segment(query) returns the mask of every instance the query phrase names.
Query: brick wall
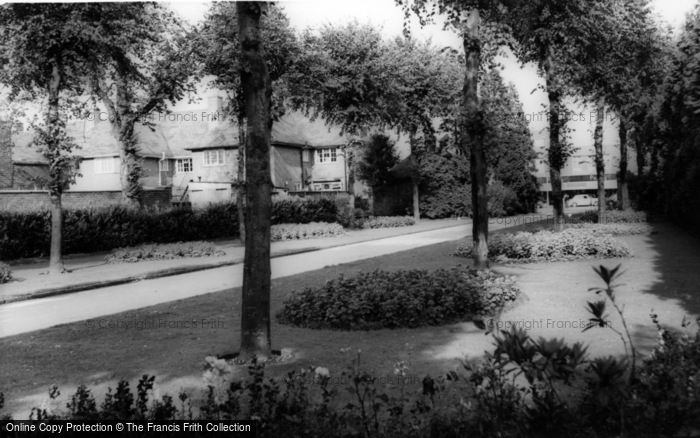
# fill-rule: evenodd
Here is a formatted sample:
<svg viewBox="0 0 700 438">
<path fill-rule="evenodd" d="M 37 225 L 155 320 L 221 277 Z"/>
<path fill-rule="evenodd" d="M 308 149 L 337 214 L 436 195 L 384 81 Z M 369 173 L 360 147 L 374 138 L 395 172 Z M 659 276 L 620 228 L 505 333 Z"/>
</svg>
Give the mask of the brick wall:
<svg viewBox="0 0 700 438">
<path fill-rule="evenodd" d="M 0 189 L 13 187 L 14 181 L 14 168 L 12 160 L 11 122 L 3 120 L 0 120 Z"/>
<path fill-rule="evenodd" d="M 0 209 L 7 210 L 23 210 L 48 208 L 50 205 L 47 191 L 4 190 L 0 190 Z M 63 196 L 63 207 L 68 208 L 82 209 L 84 208 L 117 205 L 121 203 L 121 192 L 115 191 L 107 192 L 66 192 Z M 171 197 L 170 188 L 159 190 L 145 190 L 143 193 L 143 205 L 150 207 L 169 207 L 171 204 Z"/>
</svg>

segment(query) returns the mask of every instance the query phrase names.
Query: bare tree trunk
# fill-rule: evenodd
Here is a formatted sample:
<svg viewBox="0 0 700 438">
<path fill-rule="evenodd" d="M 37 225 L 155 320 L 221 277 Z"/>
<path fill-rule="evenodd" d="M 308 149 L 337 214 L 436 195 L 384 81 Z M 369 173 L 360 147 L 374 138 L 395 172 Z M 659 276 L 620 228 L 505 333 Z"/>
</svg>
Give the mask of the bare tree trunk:
<svg viewBox="0 0 700 438">
<path fill-rule="evenodd" d="M 620 118 L 619 130 L 620 148 L 620 159 L 618 179 L 618 203 L 621 210 L 629 208 L 629 192 L 627 180 L 628 165 L 627 134 L 627 126 L 621 115 Z"/>
<path fill-rule="evenodd" d="M 347 174 L 347 185 L 346 189 L 349 195 L 348 204 L 350 210 L 354 216 L 356 194 L 355 193 L 355 155 L 354 144 L 348 144 L 345 149 L 345 162 Z"/>
<path fill-rule="evenodd" d="M 597 103 L 597 116 L 594 134 L 595 163 L 596 167 L 597 190 L 598 202 L 598 223 L 605 223 L 605 218 L 606 203 L 605 200 L 605 172 L 603 148 L 603 128 L 605 113 L 605 98 L 600 98 Z"/>
<path fill-rule="evenodd" d="M 64 266 L 62 256 L 62 205 L 61 200 L 63 188 L 60 166 L 54 166 L 52 162 L 49 172 L 51 179 L 50 185 L 51 223 L 50 255 L 49 264 L 49 274 L 58 274 L 64 272 Z M 54 133 L 59 123 L 59 96 L 61 84 L 61 75 L 58 62 L 54 60 L 51 78 L 49 82 L 48 99 L 47 127 L 50 132 Z M 54 144 L 52 149 L 57 149 L 59 146 Z M 56 141 L 54 138 L 48 141 Z"/>
<path fill-rule="evenodd" d="M 551 60 L 547 60 L 545 67 L 546 84 L 549 103 L 549 145 L 548 156 L 551 186 L 551 197 L 553 205 L 554 219 L 555 229 L 559 230 L 563 229 L 564 219 L 563 191 L 562 188 L 561 169 L 565 161 L 563 148 L 560 137 L 561 123 L 560 117 L 561 105 L 561 97 L 554 83 L 552 76 L 552 72 Z"/>
<path fill-rule="evenodd" d="M 247 121 L 246 152 L 246 211 L 245 222 L 246 234 L 242 294 L 241 343 L 240 356 L 245 359 L 256 357 L 263 359 L 269 357 L 271 350 L 270 315 L 270 285 L 271 281 L 270 260 L 271 190 L 270 157 L 271 105 L 271 84 L 268 69 L 263 56 L 260 23 L 261 14 L 266 6 L 264 2 L 238 2 L 237 6 L 239 33 L 241 48 L 241 83 L 245 101 L 245 113 Z"/>
<path fill-rule="evenodd" d="M 470 172 L 472 188 L 472 217 L 473 259 L 474 267 L 481 270 L 488 268 L 488 221 L 486 159 L 483 141 L 483 122 L 478 91 L 479 73 L 481 61 L 480 21 L 479 10 L 475 8 L 470 11 L 463 37 L 463 42 L 465 53 L 465 73 L 463 93 L 463 107 L 465 128 L 462 137 L 461 145 L 464 152 L 470 151 Z"/>
<path fill-rule="evenodd" d="M 246 117 L 238 116 L 239 142 L 237 168 L 237 198 L 236 200 L 239 225 L 239 236 L 242 244 L 244 245 L 246 239 L 245 216 L 245 198 L 246 194 L 245 187 L 245 183 L 246 179 L 245 174 L 245 163 L 246 127 Z"/>
<path fill-rule="evenodd" d="M 420 200 L 418 180 L 418 161 L 416 155 L 417 152 L 415 146 L 415 130 L 412 130 L 409 134 L 409 141 L 411 165 L 412 202 L 413 214 L 415 222 L 420 222 Z"/>
</svg>

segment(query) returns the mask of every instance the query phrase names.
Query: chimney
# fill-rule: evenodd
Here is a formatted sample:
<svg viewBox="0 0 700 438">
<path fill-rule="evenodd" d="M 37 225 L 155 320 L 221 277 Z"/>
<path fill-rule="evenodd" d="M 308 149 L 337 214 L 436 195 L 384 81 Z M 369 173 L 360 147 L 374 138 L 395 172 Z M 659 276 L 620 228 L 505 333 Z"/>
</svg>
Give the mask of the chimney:
<svg viewBox="0 0 700 438">
<path fill-rule="evenodd" d="M 219 96 L 211 95 L 207 97 L 207 110 L 206 120 L 210 122 L 220 122 L 224 119 L 223 104 L 223 99 Z"/>
<path fill-rule="evenodd" d="M 11 121 L 0 120 L 0 188 L 12 188 L 14 185 L 14 169 L 12 157 Z"/>
</svg>

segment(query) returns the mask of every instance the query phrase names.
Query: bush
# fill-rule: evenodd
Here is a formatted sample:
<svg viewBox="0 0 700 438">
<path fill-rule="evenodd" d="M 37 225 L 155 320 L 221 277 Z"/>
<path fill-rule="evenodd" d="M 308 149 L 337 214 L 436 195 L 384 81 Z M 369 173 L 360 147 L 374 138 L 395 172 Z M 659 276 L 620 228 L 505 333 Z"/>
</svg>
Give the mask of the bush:
<svg viewBox="0 0 700 438">
<path fill-rule="evenodd" d="M 604 217 L 604 224 L 621 223 L 646 223 L 648 220 L 645 212 L 628 209 L 626 210 L 607 210 Z M 592 210 L 581 214 L 579 217 L 579 222 L 594 223 L 598 223 L 598 211 Z"/>
<path fill-rule="evenodd" d="M 168 244 L 149 244 L 136 247 L 120 248 L 110 255 L 105 258 L 108 263 L 128 263 L 152 260 L 167 260 L 179 258 L 192 257 L 220 256 L 226 254 L 222 251 L 217 249 L 211 242 L 180 242 Z"/>
<path fill-rule="evenodd" d="M 291 295 L 285 300 L 284 307 L 277 317 L 281 323 L 310 328 L 327 328 L 345 330 L 365 330 L 388 328 L 431 326 L 465 321 L 475 316 L 493 314 L 517 297 L 519 291 L 511 278 L 502 277 L 494 273 L 481 273 L 455 268 L 448 270 L 443 269 L 434 271 L 414 270 L 390 272 L 376 271 L 348 278 L 342 277 L 328 282 L 320 288 L 309 288 Z"/>
<path fill-rule="evenodd" d="M 333 200 L 323 198 L 317 199 L 290 198 L 288 199 L 278 199 L 273 204 L 271 220 L 273 224 L 284 224 L 293 223 L 304 224 L 312 222 L 337 222 L 338 206 Z"/>
<path fill-rule="evenodd" d="M 626 257 L 631 255 L 629 248 L 622 242 L 609 235 L 600 233 L 589 229 L 566 229 L 560 232 L 540 231 L 534 233 L 528 232 L 520 232 L 516 234 L 500 233 L 491 235 L 489 241 L 489 254 L 498 261 L 509 262 L 513 261 L 526 262 L 575 260 L 575 259 L 594 258 Z M 456 256 L 471 257 L 472 247 L 471 242 L 458 248 L 456 252 Z"/>
<path fill-rule="evenodd" d="M 646 223 L 605 223 L 601 224 L 593 223 L 573 223 L 566 226 L 570 228 L 590 230 L 592 232 L 602 234 L 606 234 L 614 236 L 651 234 L 652 230 L 651 226 Z"/>
<path fill-rule="evenodd" d="M 379 216 L 377 217 L 371 217 L 365 220 L 362 225 L 362 228 L 376 229 L 377 228 L 395 228 L 400 227 L 411 226 L 415 224 L 414 218 L 409 216 Z"/>
<path fill-rule="evenodd" d="M 209 204 L 206 208 L 194 210 L 186 208 L 153 209 L 130 208 L 122 205 L 88 209 L 65 209 L 63 221 L 63 254 L 105 251 L 147 243 L 164 243 L 232 238 L 237 238 L 239 229 L 236 203 Z M 45 210 L 27 211 L 0 211 L 0 260 L 9 260 L 21 258 L 47 256 L 50 246 L 50 212 Z M 334 201 L 324 199 L 316 200 L 287 199 L 273 202 L 272 223 L 336 222 L 338 210 Z"/>
<path fill-rule="evenodd" d="M 271 241 L 277 241 L 288 240 L 309 239 L 325 237 L 332 237 L 344 234 L 345 230 L 341 225 L 336 223 L 314 222 L 306 224 L 283 224 L 273 225 L 271 231 Z"/>
<path fill-rule="evenodd" d="M 12 280 L 12 272 L 10 266 L 5 263 L 0 262 L 0 284 L 6 283 Z"/>
</svg>

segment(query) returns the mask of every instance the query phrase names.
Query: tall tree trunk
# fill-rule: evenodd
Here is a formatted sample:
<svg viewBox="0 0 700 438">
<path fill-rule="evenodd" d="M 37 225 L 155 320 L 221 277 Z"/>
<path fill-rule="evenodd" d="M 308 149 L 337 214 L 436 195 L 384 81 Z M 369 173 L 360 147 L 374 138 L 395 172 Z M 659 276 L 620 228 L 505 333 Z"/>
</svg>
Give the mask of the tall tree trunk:
<svg viewBox="0 0 700 438">
<path fill-rule="evenodd" d="M 412 196 L 412 203 L 413 215 L 415 222 L 420 222 L 420 203 L 418 167 L 419 167 L 418 160 L 416 156 L 417 151 L 415 147 L 416 133 L 414 129 L 409 134 L 410 159 L 411 161 L 411 174 Z"/>
<path fill-rule="evenodd" d="M 54 163 L 50 163 L 50 194 L 49 192 L 51 207 L 51 232 L 50 247 L 49 274 L 56 274 L 64 272 L 64 266 L 62 256 L 62 204 L 61 200 L 63 190 L 60 166 L 54 166 Z M 48 89 L 48 101 L 47 128 L 52 134 L 57 132 L 60 121 L 59 118 L 59 98 L 61 83 L 61 73 L 58 64 L 58 60 L 53 61 L 52 73 Z M 50 146 L 51 152 L 59 154 L 59 144 L 54 144 Z M 56 138 L 51 138 L 48 142 L 55 142 Z"/>
<path fill-rule="evenodd" d="M 549 105 L 549 145 L 548 156 L 551 186 L 551 196 L 553 207 L 555 229 L 559 230 L 563 229 L 564 217 L 563 192 L 562 187 L 561 170 L 565 161 L 565 157 L 563 148 L 560 137 L 561 125 L 560 115 L 561 107 L 561 97 L 552 76 L 552 62 L 549 58 L 545 64 L 545 76 Z"/>
<path fill-rule="evenodd" d="M 620 117 L 619 129 L 620 151 L 620 157 L 618 179 L 618 201 L 619 207 L 623 210 L 629 208 L 629 192 L 627 180 L 628 166 L 628 158 L 627 141 L 628 135 L 627 126 L 621 114 Z"/>
<path fill-rule="evenodd" d="M 596 166 L 597 191 L 598 203 L 598 223 L 605 223 L 606 198 L 605 195 L 605 172 L 603 146 L 603 128 L 605 113 L 605 99 L 601 97 L 597 103 L 597 115 L 594 136 L 595 164 Z"/>
<path fill-rule="evenodd" d="M 347 174 L 347 185 L 346 189 L 349 195 L 348 204 L 350 210 L 354 216 L 356 194 L 355 193 L 355 156 L 354 143 L 346 145 L 345 152 L 345 163 Z"/>
<path fill-rule="evenodd" d="M 270 258 L 271 192 L 272 183 L 270 169 L 271 103 L 271 84 L 268 69 L 264 59 L 260 25 L 261 14 L 266 5 L 262 2 L 238 2 L 237 6 L 239 33 L 241 48 L 241 82 L 245 103 L 245 113 L 247 121 L 246 152 L 246 210 L 245 223 L 246 233 L 242 295 L 241 336 L 241 357 L 246 359 L 254 356 L 265 359 L 271 352 L 270 313 L 270 285 L 271 281 Z"/>
<path fill-rule="evenodd" d="M 245 117 L 239 115 L 238 119 L 239 141 L 237 168 L 237 186 L 236 200 L 239 225 L 239 236 L 242 244 L 244 245 L 246 240 L 245 215 L 245 195 L 246 197 L 245 184 L 246 180 L 245 173 L 245 166 L 246 130 L 246 121 Z M 242 108 L 238 110 L 242 112 Z"/>
<path fill-rule="evenodd" d="M 465 124 L 461 138 L 461 147 L 465 153 L 469 150 L 470 158 L 470 173 L 472 189 L 472 217 L 473 259 L 474 267 L 481 270 L 488 268 L 488 221 L 486 159 L 483 138 L 483 119 L 478 92 L 479 73 L 481 61 L 480 21 L 479 9 L 473 8 L 469 15 L 463 37 L 463 42 L 465 53 L 465 72 L 463 94 L 463 119 Z"/>
</svg>

